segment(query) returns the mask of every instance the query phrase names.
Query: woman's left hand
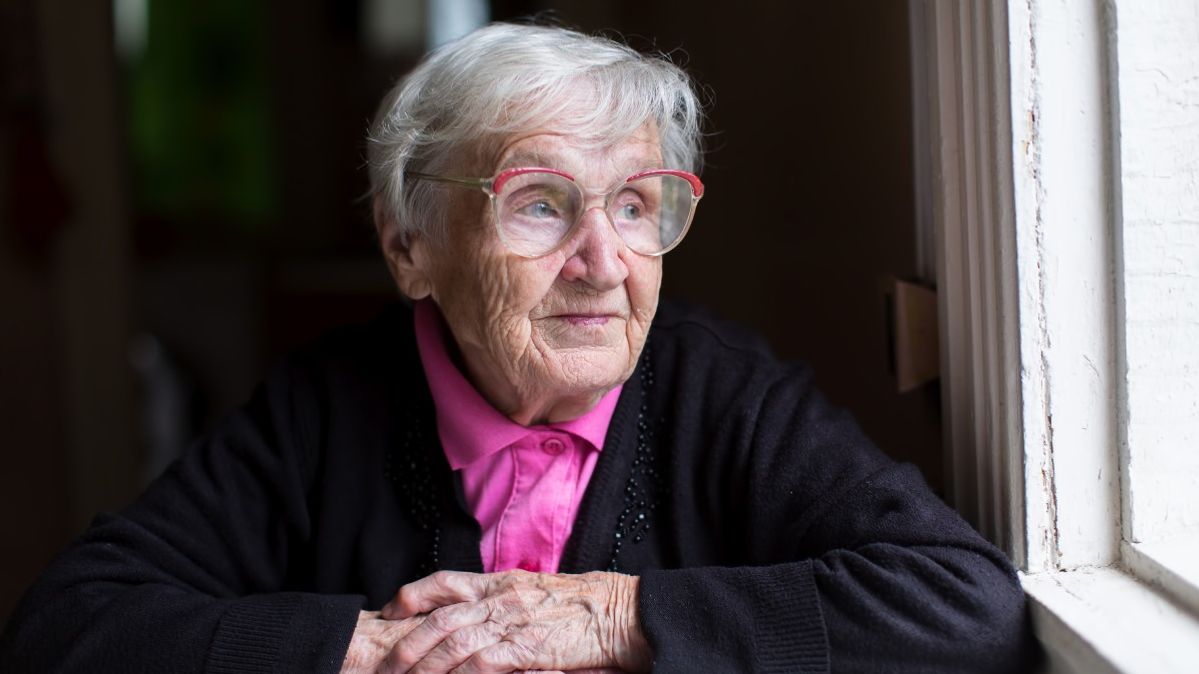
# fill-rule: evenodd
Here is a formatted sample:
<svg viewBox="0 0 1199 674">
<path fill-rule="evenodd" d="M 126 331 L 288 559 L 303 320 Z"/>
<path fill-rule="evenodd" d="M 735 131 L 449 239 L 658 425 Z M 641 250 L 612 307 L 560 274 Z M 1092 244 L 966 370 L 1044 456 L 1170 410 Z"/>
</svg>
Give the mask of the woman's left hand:
<svg viewBox="0 0 1199 674">
<path fill-rule="evenodd" d="M 627 671 L 649 671 L 652 655 L 640 628 L 638 603 L 639 577 L 614 573 L 546 574 L 516 570 L 490 574 L 441 571 L 402 587 L 394 599 L 382 608 L 382 618 L 402 620 L 423 614 L 423 622 L 396 643 L 387 664 L 393 671 L 425 674 L 434 672 L 495 673 L 530 670 L 575 670 L 616 668 Z"/>
</svg>

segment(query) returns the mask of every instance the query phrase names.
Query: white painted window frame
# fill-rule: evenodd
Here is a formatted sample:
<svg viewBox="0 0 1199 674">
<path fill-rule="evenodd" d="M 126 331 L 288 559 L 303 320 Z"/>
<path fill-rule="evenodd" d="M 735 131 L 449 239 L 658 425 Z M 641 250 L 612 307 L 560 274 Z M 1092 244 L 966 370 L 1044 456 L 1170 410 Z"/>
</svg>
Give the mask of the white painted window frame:
<svg viewBox="0 0 1199 674">
<path fill-rule="evenodd" d="M 1055 672 L 1189 672 L 1199 660 L 1199 592 L 1125 541 L 1120 406 L 1122 399 L 1118 279 L 1120 249 L 1118 124 L 1114 77 L 1115 5 L 1109 0 L 910 0 L 914 27 L 917 86 L 915 110 L 928 115 L 928 147 L 917 146 L 917 175 L 929 175 L 935 232 L 949 500 L 981 531 L 1007 551 L 1021 569 L 1037 627 Z"/>
</svg>

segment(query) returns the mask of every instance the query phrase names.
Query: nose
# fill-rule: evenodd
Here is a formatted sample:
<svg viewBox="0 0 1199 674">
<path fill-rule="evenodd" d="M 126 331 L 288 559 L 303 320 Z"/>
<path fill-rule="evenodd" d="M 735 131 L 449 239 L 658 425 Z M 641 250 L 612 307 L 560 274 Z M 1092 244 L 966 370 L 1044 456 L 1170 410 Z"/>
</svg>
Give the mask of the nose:
<svg viewBox="0 0 1199 674">
<path fill-rule="evenodd" d="M 567 281 L 584 283 L 598 291 L 606 291 L 620 286 L 628 276 L 628 268 L 622 256 L 629 251 L 602 207 L 593 207 L 582 214 L 580 223 L 568 245 L 571 253 L 564 265 L 560 275 Z"/>
</svg>

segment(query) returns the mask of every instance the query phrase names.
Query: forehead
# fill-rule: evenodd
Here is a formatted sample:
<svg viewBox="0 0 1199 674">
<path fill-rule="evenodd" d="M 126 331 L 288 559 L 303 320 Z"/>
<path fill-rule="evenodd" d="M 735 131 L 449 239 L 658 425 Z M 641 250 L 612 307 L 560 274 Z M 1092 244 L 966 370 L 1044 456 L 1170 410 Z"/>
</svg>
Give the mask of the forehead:
<svg viewBox="0 0 1199 674">
<path fill-rule="evenodd" d="M 536 132 L 512 138 L 500 149 L 494 171 L 517 167 L 542 166 L 568 172 L 581 182 L 603 184 L 625 177 L 641 169 L 663 167 L 660 140 L 656 129 L 647 124 L 629 136 L 616 142 L 603 142 L 566 133 L 548 132 Z"/>
</svg>

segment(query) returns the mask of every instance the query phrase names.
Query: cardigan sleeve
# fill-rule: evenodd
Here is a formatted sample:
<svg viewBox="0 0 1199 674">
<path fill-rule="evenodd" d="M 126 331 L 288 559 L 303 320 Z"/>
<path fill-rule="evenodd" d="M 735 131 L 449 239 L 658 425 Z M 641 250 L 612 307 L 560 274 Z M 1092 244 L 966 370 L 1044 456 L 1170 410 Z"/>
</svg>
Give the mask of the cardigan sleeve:
<svg viewBox="0 0 1199 674">
<path fill-rule="evenodd" d="M 315 388 L 306 385 L 298 367 L 280 366 L 243 409 L 226 419 L 214 434 L 191 448 L 122 513 L 98 517 L 89 529 L 49 566 L 19 604 L 0 641 L 0 671 L 201 671 L 224 672 L 301 671 L 338 672 L 364 599 L 358 596 L 283 592 L 290 546 L 311 531 L 305 488 L 312 478 L 312 430 L 305 428 L 317 414 Z"/>
<path fill-rule="evenodd" d="M 809 372 L 793 367 L 770 384 L 756 389 L 755 400 L 725 426 L 734 430 L 707 434 L 701 462 L 720 468 L 695 467 L 698 489 L 709 483 L 706 494 L 736 494 L 721 503 L 718 528 L 736 532 L 744 551 L 735 565 L 646 571 L 641 581 L 642 626 L 654 651 L 655 671 L 853 672 L 1029 672 L 1038 650 L 1028 628 L 1022 589 L 1008 560 L 929 490 L 916 468 L 892 462 L 873 446 L 846 413 L 828 404 L 811 386 Z"/>
</svg>

